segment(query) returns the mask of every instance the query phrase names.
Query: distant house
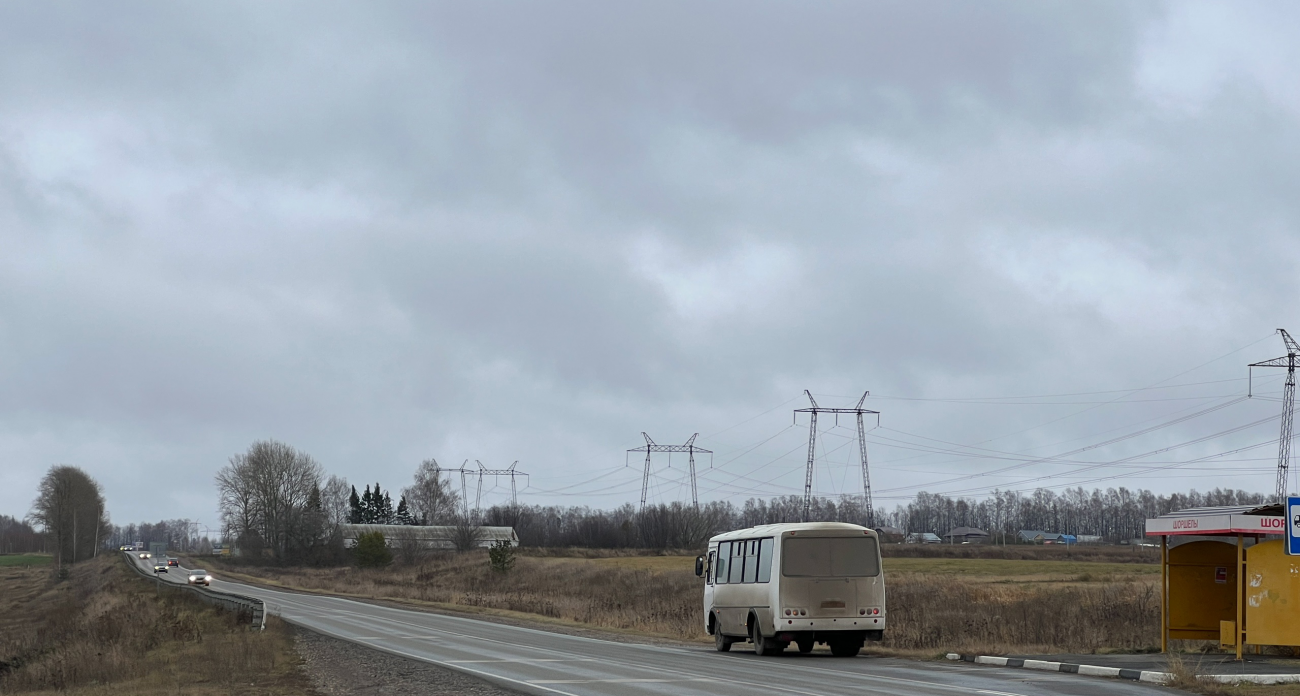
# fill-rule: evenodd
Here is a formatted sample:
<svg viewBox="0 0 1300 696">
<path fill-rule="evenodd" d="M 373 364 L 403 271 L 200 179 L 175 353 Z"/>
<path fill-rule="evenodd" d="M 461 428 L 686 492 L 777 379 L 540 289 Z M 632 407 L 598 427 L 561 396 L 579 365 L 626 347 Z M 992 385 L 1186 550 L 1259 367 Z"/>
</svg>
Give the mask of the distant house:
<svg viewBox="0 0 1300 696">
<path fill-rule="evenodd" d="M 895 527 L 884 526 L 875 528 L 875 529 L 881 541 L 887 543 L 901 543 L 908 534 L 903 530 Z"/>
<path fill-rule="evenodd" d="M 1062 535 L 1056 533 L 1034 530 L 1022 530 L 1018 533 L 1017 538 L 1020 543 L 1043 544 L 1051 544 L 1058 543 Z"/>
<path fill-rule="evenodd" d="M 941 539 L 933 533 L 926 532 L 924 533 L 909 533 L 904 539 L 904 543 L 913 544 L 937 544 L 942 543 Z"/>
<path fill-rule="evenodd" d="M 1092 544 L 1101 543 L 1102 537 L 1098 535 L 1085 535 L 1081 534 L 1077 536 L 1077 543 L 1084 544 Z"/>
<path fill-rule="evenodd" d="M 943 542 L 951 544 L 982 544 L 987 542 L 990 536 L 988 532 L 977 528 L 969 527 L 956 527 L 943 536 Z"/>
</svg>

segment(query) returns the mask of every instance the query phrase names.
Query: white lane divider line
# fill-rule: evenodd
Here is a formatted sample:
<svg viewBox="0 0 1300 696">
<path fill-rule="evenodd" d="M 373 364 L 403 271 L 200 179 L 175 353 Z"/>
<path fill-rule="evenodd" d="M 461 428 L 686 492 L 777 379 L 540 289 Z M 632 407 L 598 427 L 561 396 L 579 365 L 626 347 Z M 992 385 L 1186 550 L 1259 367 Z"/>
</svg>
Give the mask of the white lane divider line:
<svg viewBox="0 0 1300 696">
<path fill-rule="evenodd" d="M 559 659 L 533 659 L 522 658 L 518 659 L 491 659 L 469 660 L 449 660 L 446 662 L 455 664 L 496 663 L 538 663 L 543 662 L 547 663 L 554 662 L 593 662 L 598 660 L 591 658 Z"/>
<path fill-rule="evenodd" d="M 691 682 L 715 682 L 718 680 L 703 678 L 673 679 L 645 679 L 627 678 L 625 679 L 585 679 L 563 680 L 532 680 L 527 683 L 532 684 L 585 684 L 608 683 L 668 683 Z"/>
</svg>

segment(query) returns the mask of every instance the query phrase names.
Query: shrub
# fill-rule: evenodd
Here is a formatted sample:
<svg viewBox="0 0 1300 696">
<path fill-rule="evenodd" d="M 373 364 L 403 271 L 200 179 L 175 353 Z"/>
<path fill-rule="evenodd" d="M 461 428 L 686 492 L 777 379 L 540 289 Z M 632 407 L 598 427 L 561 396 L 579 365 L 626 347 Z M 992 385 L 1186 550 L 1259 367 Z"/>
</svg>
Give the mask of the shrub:
<svg viewBox="0 0 1300 696">
<path fill-rule="evenodd" d="M 392 561 L 392 555 L 387 546 L 384 535 L 380 532 L 359 533 L 354 553 L 358 567 L 381 567 L 389 565 Z"/>
<path fill-rule="evenodd" d="M 510 541 L 506 540 L 497 540 L 489 549 L 489 558 L 491 569 L 499 573 L 506 573 L 512 568 L 515 562 L 515 550 Z"/>
</svg>

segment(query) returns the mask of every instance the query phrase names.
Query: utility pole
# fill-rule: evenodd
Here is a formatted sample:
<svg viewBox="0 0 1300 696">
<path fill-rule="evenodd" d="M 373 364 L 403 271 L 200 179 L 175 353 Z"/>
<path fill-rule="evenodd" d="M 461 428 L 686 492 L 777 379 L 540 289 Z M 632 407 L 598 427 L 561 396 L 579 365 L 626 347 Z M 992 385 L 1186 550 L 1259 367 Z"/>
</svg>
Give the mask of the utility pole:
<svg viewBox="0 0 1300 696">
<path fill-rule="evenodd" d="M 804 498 L 803 522 L 809 522 L 817 430 L 818 413 L 835 414 L 837 423 L 839 414 L 856 414 L 858 440 L 859 442 L 864 496 L 868 526 L 874 528 L 874 511 L 872 504 L 864 421 L 864 414 L 875 414 L 879 425 L 879 412 L 862 408 L 869 391 L 865 392 L 854 408 L 833 408 L 819 407 L 810 391 L 804 390 L 811 403 L 811 408 L 798 409 L 794 411 L 797 424 L 797 413 L 810 413 L 810 428 Z"/>
<path fill-rule="evenodd" d="M 1266 361 L 1250 364 L 1252 378 L 1254 367 L 1279 367 L 1287 369 L 1287 377 L 1285 382 L 1282 400 L 1282 412 L 1276 485 L 1277 502 L 1284 504 L 1288 493 L 1288 477 L 1294 406 L 1295 384 L 1295 372 L 1300 353 L 1300 345 L 1282 328 L 1276 330 L 1282 336 L 1288 355 Z"/>
<path fill-rule="evenodd" d="M 646 454 L 643 473 L 643 482 L 640 503 L 640 510 L 644 510 L 647 498 L 651 467 L 651 453 L 656 452 L 666 453 L 683 452 L 688 453 L 689 475 L 691 487 L 692 503 L 695 509 L 699 510 L 694 453 L 700 453 L 713 455 L 712 451 L 694 446 L 694 441 L 698 437 L 698 433 L 693 434 L 683 445 L 658 445 L 644 431 L 642 435 L 647 443 L 643 446 L 627 450 L 628 453 L 635 452 L 642 452 Z"/>
</svg>

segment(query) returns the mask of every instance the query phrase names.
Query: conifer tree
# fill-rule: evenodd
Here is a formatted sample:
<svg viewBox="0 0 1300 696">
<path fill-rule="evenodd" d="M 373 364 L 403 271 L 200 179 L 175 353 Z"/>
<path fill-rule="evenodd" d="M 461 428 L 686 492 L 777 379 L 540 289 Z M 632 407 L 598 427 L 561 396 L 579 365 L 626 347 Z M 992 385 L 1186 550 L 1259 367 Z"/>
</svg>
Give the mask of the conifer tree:
<svg viewBox="0 0 1300 696">
<path fill-rule="evenodd" d="M 366 524 L 374 524 L 374 505 L 373 496 L 368 484 L 361 499 L 361 523 Z"/>
<path fill-rule="evenodd" d="M 394 513 L 391 498 L 387 492 L 383 496 L 380 516 L 381 518 L 380 524 L 394 524 Z"/>
<path fill-rule="evenodd" d="M 396 512 L 396 516 L 395 523 L 401 525 L 415 525 L 416 521 L 411 517 L 405 496 L 401 496 Z"/>
<path fill-rule="evenodd" d="M 362 516 L 361 509 L 361 501 L 356 490 L 354 484 L 351 488 L 351 493 L 349 499 L 349 523 L 353 524 L 357 524 L 361 523 Z"/>
</svg>

